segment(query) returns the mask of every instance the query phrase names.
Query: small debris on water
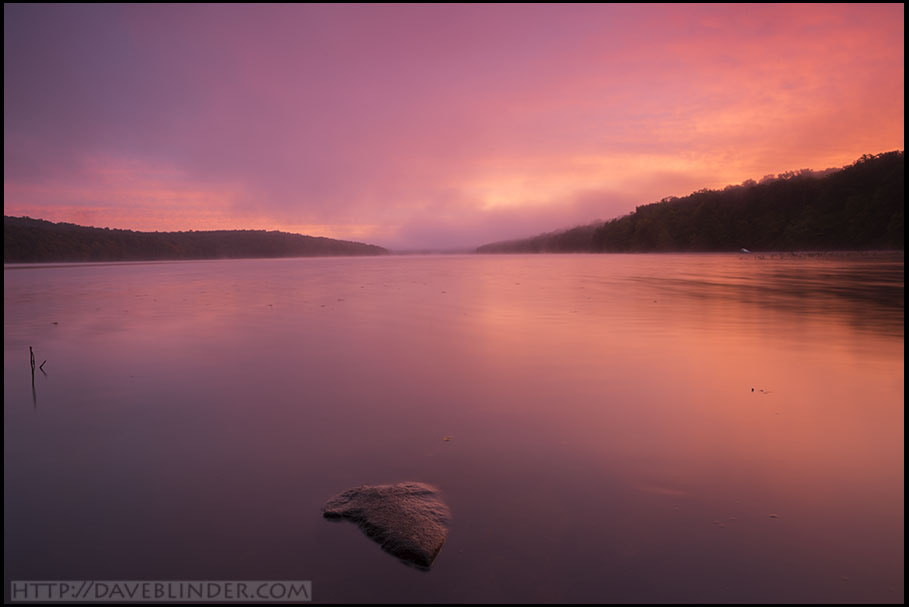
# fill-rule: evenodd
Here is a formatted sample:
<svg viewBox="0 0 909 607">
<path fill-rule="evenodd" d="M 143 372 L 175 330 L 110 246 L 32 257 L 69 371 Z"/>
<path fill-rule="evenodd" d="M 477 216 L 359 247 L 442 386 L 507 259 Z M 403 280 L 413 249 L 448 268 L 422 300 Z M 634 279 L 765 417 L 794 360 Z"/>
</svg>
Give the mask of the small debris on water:
<svg viewBox="0 0 909 607">
<path fill-rule="evenodd" d="M 448 442 L 450 442 L 452 439 L 452 437 L 447 435 L 445 436 L 444 436 L 442 440 Z"/>
<path fill-rule="evenodd" d="M 780 517 L 776 514 L 770 514 L 768 518 L 777 519 Z"/>
</svg>

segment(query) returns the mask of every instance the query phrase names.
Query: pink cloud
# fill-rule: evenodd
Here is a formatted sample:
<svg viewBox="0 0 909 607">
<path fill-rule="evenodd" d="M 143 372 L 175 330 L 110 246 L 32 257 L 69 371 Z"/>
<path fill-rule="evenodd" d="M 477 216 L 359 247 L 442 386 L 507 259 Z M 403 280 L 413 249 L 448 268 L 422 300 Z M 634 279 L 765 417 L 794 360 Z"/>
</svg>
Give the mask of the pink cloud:
<svg viewBox="0 0 909 607">
<path fill-rule="evenodd" d="M 317 228 L 394 247 L 466 246 L 618 215 L 660 198 L 793 169 L 842 166 L 862 155 L 903 148 L 903 5 L 468 5 L 373 5 L 171 6 L 5 6 L 5 212 L 74 221 L 91 209 L 96 224 L 147 229 L 204 229 L 208 227 Z"/>
</svg>

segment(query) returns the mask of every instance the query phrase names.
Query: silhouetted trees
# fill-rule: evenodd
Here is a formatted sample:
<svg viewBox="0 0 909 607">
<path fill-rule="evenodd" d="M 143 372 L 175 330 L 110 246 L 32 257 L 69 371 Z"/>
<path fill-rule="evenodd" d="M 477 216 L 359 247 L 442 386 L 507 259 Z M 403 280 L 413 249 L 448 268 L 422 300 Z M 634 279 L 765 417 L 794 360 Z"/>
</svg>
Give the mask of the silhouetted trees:
<svg viewBox="0 0 909 607">
<path fill-rule="evenodd" d="M 842 170 L 817 173 L 806 170 L 765 177 L 759 184 L 750 180 L 738 186 L 730 186 L 721 191 L 704 189 L 681 198 L 666 198 L 656 203 L 640 206 L 631 214 L 594 226 L 587 226 L 525 239 L 484 245 L 477 252 L 654 252 L 737 251 L 742 248 L 756 251 L 904 249 L 904 152 L 895 151 L 876 155 L 866 155 Z"/>
<path fill-rule="evenodd" d="M 146 232 L 80 226 L 67 223 L 56 223 L 25 217 L 19 218 L 4 216 L 4 263 L 69 261 L 116 261 L 249 258 L 388 254 L 387 250 L 374 245 L 274 231 L 250 230 L 230 231 Z"/>
<path fill-rule="evenodd" d="M 546 233 L 530 238 L 498 242 L 484 245 L 478 248 L 476 252 L 487 253 L 498 253 L 521 252 L 532 253 L 555 252 L 590 252 L 593 235 L 600 223 L 577 227 L 567 230 Z"/>
</svg>

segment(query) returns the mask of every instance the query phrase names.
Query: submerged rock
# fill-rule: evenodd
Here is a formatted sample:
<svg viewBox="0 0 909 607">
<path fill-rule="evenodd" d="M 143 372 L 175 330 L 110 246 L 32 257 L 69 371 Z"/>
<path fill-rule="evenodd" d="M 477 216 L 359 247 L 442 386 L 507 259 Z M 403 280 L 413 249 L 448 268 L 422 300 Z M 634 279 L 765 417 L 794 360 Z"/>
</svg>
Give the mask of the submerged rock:
<svg viewBox="0 0 909 607">
<path fill-rule="evenodd" d="M 331 498 L 323 505 L 322 512 L 323 516 L 330 519 L 348 519 L 357 523 L 366 535 L 381 545 L 383 549 L 406 563 L 422 569 L 429 569 L 442 547 L 447 535 L 447 525 L 451 517 L 450 508 L 440 499 L 438 488 L 414 481 L 394 484 L 370 486 L 364 485 L 347 490 Z"/>
</svg>

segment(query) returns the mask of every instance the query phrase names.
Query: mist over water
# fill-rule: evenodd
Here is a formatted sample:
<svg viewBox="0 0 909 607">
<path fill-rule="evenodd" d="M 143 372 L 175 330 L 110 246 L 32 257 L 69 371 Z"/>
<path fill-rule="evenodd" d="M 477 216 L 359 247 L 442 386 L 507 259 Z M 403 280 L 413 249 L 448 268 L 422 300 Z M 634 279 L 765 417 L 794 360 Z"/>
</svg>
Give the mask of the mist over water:
<svg viewBox="0 0 909 607">
<path fill-rule="evenodd" d="M 7 597 L 10 580 L 233 580 L 311 580 L 315 602 L 902 602 L 904 598 L 904 255 L 811 256 L 701 255 L 426 256 L 215 261 L 4 267 L 4 575 Z M 429 573 L 402 566 L 350 524 L 330 524 L 319 516 L 323 501 L 350 486 L 420 481 L 437 486 L 453 513 L 447 541 Z M 30 375 L 29 345 L 44 368 Z"/>
</svg>

